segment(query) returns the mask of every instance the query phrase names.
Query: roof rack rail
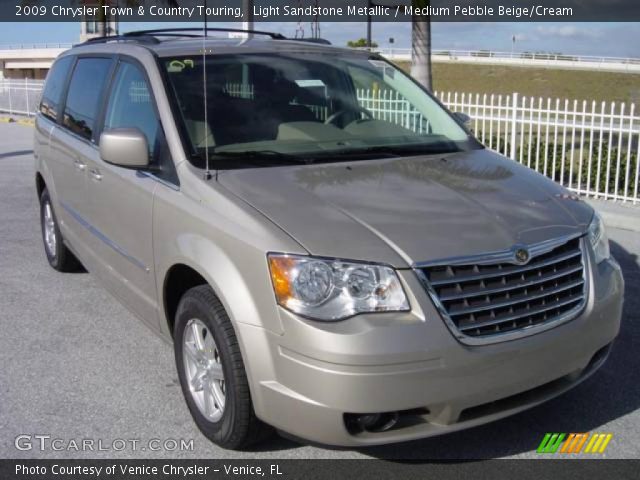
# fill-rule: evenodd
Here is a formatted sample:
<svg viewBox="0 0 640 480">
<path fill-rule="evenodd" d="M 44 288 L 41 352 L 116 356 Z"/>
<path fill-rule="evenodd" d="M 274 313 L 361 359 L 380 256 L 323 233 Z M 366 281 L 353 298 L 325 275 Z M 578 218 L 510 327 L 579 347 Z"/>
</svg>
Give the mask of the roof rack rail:
<svg viewBox="0 0 640 480">
<path fill-rule="evenodd" d="M 105 43 L 113 41 L 131 41 L 143 43 L 149 43 L 156 44 L 161 42 L 158 39 L 152 36 L 141 35 L 139 36 L 128 36 L 124 35 L 106 36 L 91 38 L 80 44 L 77 46 L 93 44 Z"/>
<path fill-rule="evenodd" d="M 82 45 L 105 43 L 115 41 L 130 41 L 144 43 L 157 44 L 161 42 L 157 37 L 168 37 L 201 38 L 204 28 L 166 28 L 160 29 L 133 31 L 114 36 L 106 36 L 93 38 L 85 41 Z M 288 38 L 279 33 L 257 30 L 229 28 L 206 28 L 206 32 L 246 33 L 251 34 L 268 36 L 275 40 L 288 40 L 327 45 L 331 45 L 331 42 L 322 38 Z"/>
<path fill-rule="evenodd" d="M 168 28 L 164 29 L 145 30 L 128 32 L 120 36 L 130 38 L 134 37 L 149 36 L 174 36 L 197 37 L 201 35 L 193 35 L 206 29 L 201 28 Z M 264 35 L 279 40 L 286 39 L 286 37 L 278 33 L 258 30 L 227 28 L 206 28 L 207 32 L 248 33 L 258 35 Z M 179 35 L 180 32 L 193 32 L 194 34 Z"/>
<path fill-rule="evenodd" d="M 328 45 L 332 45 L 332 44 L 329 40 L 322 38 L 317 38 L 310 37 L 306 38 L 292 38 L 288 40 L 291 40 L 298 41 L 317 44 Z"/>
</svg>

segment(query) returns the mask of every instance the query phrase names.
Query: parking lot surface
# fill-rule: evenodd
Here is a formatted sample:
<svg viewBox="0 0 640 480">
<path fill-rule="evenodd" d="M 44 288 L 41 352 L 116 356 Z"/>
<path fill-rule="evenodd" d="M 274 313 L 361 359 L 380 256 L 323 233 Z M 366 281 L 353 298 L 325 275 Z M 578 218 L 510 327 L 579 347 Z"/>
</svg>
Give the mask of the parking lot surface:
<svg viewBox="0 0 640 480">
<path fill-rule="evenodd" d="M 378 458 L 401 459 L 467 459 L 505 457 L 537 457 L 535 450 L 546 432 L 606 432 L 614 435 L 605 455 L 609 458 L 639 458 L 640 446 L 640 234 L 624 229 L 609 229 L 613 253 L 622 265 L 626 282 L 626 301 L 622 330 L 608 362 L 598 373 L 572 391 L 537 408 L 485 426 L 432 439 L 359 450 L 318 448 L 277 437 L 248 452 L 229 452 L 215 446 L 199 433 L 183 401 L 174 365 L 172 348 L 153 334 L 108 294 L 89 273 L 60 274 L 48 267 L 41 243 L 38 207 L 34 183 L 31 127 L 0 123 L 0 349 L 0 458 L 9 458 L 263 458 Z M 44 435 L 59 440 L 54 451 L 46 438 L 44 452 L 34 439 L 32 450 L 17 450 L 14 440 L 20 435 Z M 72 446 L 86 439 L 94 441 L 94 451 L 78 451 Z M 182 440 L 194 447 L 187 450 L 174 449 L 171 440 Z M 99 441 L 105 450 L 95 451 Z M 130 440 L 137 440 L 135 451 Z"/>
</svg>

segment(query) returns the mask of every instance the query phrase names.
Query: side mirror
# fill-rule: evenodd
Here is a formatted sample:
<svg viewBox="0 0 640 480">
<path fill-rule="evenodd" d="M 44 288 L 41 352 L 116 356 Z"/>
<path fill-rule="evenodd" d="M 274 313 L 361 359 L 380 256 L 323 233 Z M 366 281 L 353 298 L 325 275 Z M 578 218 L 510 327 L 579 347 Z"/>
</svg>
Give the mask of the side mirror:
<svg viewBox="0 0 640 480">
<path fill-rule="evenodd" d="M 143 133 L 137 128 L 117 128 L 104 131 L 100 137 L 100 150 L 101 158 L 106 162 L 116 165 L 128 168 L 145 168 L 149 166 L 149 151 L 147 139 Z"/>
<path fill-rule="evenodd" d="M 458 120 L 460 122 L 470 131 L 472 131 L 472 118 L 468 115 L 462 112 L 455 112 L 454 115 Z"/>
</svg>

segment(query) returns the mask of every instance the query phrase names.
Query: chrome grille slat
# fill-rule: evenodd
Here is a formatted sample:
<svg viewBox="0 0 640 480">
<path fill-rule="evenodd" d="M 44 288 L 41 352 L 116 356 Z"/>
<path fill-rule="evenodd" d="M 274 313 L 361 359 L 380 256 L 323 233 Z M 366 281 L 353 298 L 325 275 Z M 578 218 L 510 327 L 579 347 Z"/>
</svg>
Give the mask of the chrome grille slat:
<svg viewBox="0 0 640 480">
<path fill-rule="evenodd" d="M 575 296 L 564 301 L 545 307 L 543 307 L 528 311 L 529 315 L 537 315 L 554 309 L 572 304 L 582 300 L 582 295 L 575 295 Z M 495 325 L 501 323 L 513 321 L 521 317 L 520 315 L 513 315 L 505 317 L 493 321 L 489 321 L 459 328 L 462 332 Z"/>
<path fill-rule="evenodd" d="M 469 276 L 454 280 L 452 279 L 446 279 L 434 281 L 430 281 L 433 286 L 439 286 L 451 283 L 465 283 L 470 281 L 474 281 L 492 278 L 501 276 L 527 272 L 533 269 L 551 265 L 576 257 L 582 253 L 580 252 L 572 252 L 568 254 L 559 256 L 556 258 L 552 258 L 544 262 L 539 265 L 533 266 L 528 265 L 523 267 L 515 267 L 497 272 L 493 272 L 486 274 L 480 274 Z"/>
<path fill-rule="evenodd" d="M 512 286 L 507 286 L 493 289 L 483 290 L 479 290 L 475 292 L 463 293 L 452 295 L 444 295 L 440 297 L 443 302 L 447 301 L 456 300 L 466 298 L 472 298 L 477 296 L 490 295 L 520 288 L 527 288 L 545 282 L 563 277 L 563 276 L 582 271 L 583 267 L 579 266 L 569 268 L 551 275 L 539 277 L 535 280 L 530 281 L 526 283 L 516 284 Z"/>
<path fill-rule="evenodd" d="M 528 247 L 531 257 L 526 265 L 518 265 L 510 251 L 489 254 L 485 257 L 477 256 L 440 263 L 435 262 L 417 265 L 416 270 L 447 324 L 458 338 L 471 344 L 490 343 L 505 338 L 516 338 L 549 328 L 578 314 L 586 303 L 587 281 L 582 237 L 573 236 L 544 249 L 537 245 Z"/>
<path fill-rule="evenodd" d="M 531 295 L 524 297 L 519 297 L 512 301 L 502 302 L 485 305 L 479 305 L 476 307 L 471 307 L 460 310 L 449 311 L 449 313 L 452 317 L 474 313 L 482 312 L 488 310 L 494 310 L 519 305 L 517 304 L 525 303 L 555 295 L 582 285 L 584 283 L 583 279 L 575 282 L 548 290 L 546 290 L 542 293 Z"/>
</svg>

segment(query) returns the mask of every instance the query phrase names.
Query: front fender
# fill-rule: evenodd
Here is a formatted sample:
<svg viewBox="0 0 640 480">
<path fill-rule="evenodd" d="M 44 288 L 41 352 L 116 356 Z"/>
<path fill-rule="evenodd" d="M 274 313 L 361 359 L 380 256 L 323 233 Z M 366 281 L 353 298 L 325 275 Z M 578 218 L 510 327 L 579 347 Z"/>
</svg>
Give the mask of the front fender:
<svg viewBox="0 0 640 480">
<path fill-rule="evenodd" d="M 218 245 L 206 237 L 192 233 L 179 234 L 176 240 L 177 254 L 170 262 L 166 262 L 158 272 L 158 278 L 166 279 L 171 268 L 176 265 L 184 265 L 199 273 L 207 282 L 220 300 L 233 323 L 241 323 L 264 328 L 278 335 L 282 334 L 282 327 L 277 314 L 275 301 L 269 278 L 269 273 L 266 258 L 256 259 L 250 278 L 238 268 L 237 263 Z M 167 320 L 161 324 L 170 336 Z M 164 296 L 164 281 L 159 283 L 162 289 L 159 295 Z M 167 318 L 166 306 L 162 301 L 163 315 Z"/>
<path fill-rule="evenodd" d="M 244 324 L 262 328 L 280 336 L 283 331 L 271 282 L 266 253 L 270 251 L 285 251 L 296 254 L 306 254 L 305 250 L 290 237 L 259 212 L 214 184 L 208 184 L 188 171 L 182 173 L 180 190 L 160 187 L 154 191 L 153 245 L 159 304 L 165 319 L 167 314 L 164 304 L 164 282 L 169 271 L 174 265 L 183 264 L 198 272 L 208 283 L 221 301 L 234 324 Z M 159 319 L 164 333 L 168 333 L 167 320 Z"/>
</svg>

